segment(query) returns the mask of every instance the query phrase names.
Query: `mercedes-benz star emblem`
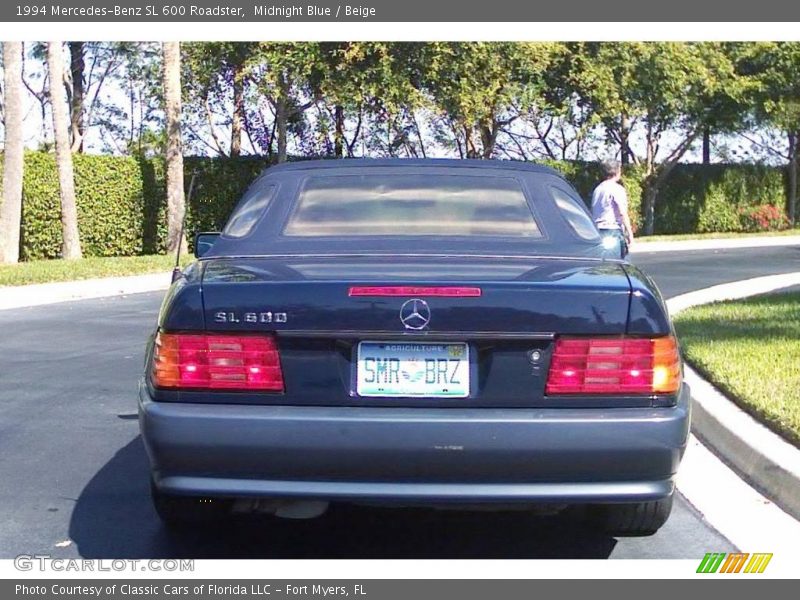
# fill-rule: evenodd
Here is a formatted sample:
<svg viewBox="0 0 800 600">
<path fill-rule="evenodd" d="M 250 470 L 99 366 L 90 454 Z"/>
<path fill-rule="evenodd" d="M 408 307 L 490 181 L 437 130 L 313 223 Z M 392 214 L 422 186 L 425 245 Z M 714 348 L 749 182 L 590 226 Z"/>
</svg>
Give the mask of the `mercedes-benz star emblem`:
<svg viewBox="0 0 800 600">
<path fill-rule="evenodd" d="M 420 330 L 424 328 L 429 324 L 431 317 L 430 309 L 427 303 L 423 300 L 414 298 L 407 301 L 403 304 L 400 310 L 400 320 L 407 329 L 416 330 Z"/>
</svg>

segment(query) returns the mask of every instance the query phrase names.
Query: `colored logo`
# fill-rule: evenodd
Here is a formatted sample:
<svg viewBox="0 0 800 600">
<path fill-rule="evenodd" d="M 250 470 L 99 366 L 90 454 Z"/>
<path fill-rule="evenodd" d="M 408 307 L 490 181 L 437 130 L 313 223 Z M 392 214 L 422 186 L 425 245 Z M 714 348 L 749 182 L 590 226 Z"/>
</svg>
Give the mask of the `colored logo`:
<svg viewBox="0 0 800 600">
<path fill-rule="evenodd" d="M 773 555 L 772 553 L 706 553 L 697 569 L 696 573 L 763 573 L 770 561 Z"/>
<path fill-rule="evenodd" d="M 449 348 L 449 355 L 454 358 L 460 358 L 464 356 L 464 346 L 456 345 L 451 345 Z"/>
<path fill-rule="evenodd" d="M 414 383 L 421 381 L 425 374 L 424 366 L 421 366 L 417 359 L 410 359 L 407 364 L 408 369 L 401 370 L 401 374 L 405 380 Z"/>
</svg>

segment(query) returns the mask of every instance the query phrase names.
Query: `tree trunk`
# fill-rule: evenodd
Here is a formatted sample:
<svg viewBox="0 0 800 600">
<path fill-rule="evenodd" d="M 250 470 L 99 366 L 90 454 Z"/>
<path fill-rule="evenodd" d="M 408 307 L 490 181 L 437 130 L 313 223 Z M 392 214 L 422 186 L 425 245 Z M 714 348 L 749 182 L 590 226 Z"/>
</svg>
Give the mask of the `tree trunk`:
<svg viewBox="0 0 800 600">
<path fill-rule="evenodd" d="M 480 154 L 477 149 L 475 145 L 474 138 L 474 133 L 473 128 L 465 125 L 464 130 L 466 153 L 466 157 L 469 159 L 475 159 L 480 158 Z"/>
<path fill-rule="evenodd" d="M 485 125 L 480 125 L 480 131 L 482 147 L 482 159 L 490 159 L 494 152 L 496 146 L 497 134 L 499 127 L 496 123 L 493 123 L 492 127 L 488 127 Z"/>
<path fill-rule="evenodd" d="M 334 110 L 335 122 L 334 145 L 334 154 L 336 158 L 342 158 L 344 151 L 344 108 L 340 105 L 336 105 Z"/>
<path fill-rule="evenodd" d="M 648 177 L 645 181 L 643 186 L 642 209 L 644 220 L 644 235 L 653 235 L 654 231 L 654 211 L 656 199 L 658 191 L 652 177 Z"/>
<path fill-rule="evenodd" d="M 82 255 L 79 234 L 74 182 L 74 175 L 68 127 L 68 117 L 62 84 L 64 77 L 63 51 L 61 42 L 49 42 L 47 46 L 47 61 L 49 73 L 49 90 L 55 142 L 56 158 L 60 192 L 62 235 L 62 259 L 80 259 Z"/>
<path fill-rule="evenodd" d="M 163 79 L 166 119 L 166 146 L 165 151 L 166 161 L 167 213 L 167 234 L 166 249 L 168 253 L 182 251 L 186 245 L 182 230 L 185 211 L 183 164 L 181 129 L 181 89 L 180 66 L 180 42 L 163 42 Z"/>
<path fill-rule="evenodd" d="M 645 169 L 648 174 L 653 174 L 655 170 L 655 162 L 657 150 L 656 148 L 657 144 L 657 138 L 653 130 L 652 120 L 648 119 L 646 128 L 645 141 L 646 148 L 645 161 Z"/>
<path fill-rule="evenodd" d="M 654 224 L 655 206 L 660 184 L 663 179 L 660 175 L 654 161 L 647 160 L 645 167 L 645 171 L 644 178 L 642 182 L 642 202 L 641 207 L 643 222 L 643 235 L 653 235 L 654 231 Z"/>
<path fill-rule="evenodd" d="M 284 99 L 279 99 L 277 104 L 276 111 L 277 137 L 277 163 L 285 163 L 287 159 L 287 114 L 286 103 Z"/>
<path fill-rule="evenodd" d="M 706 165 L 710 164 L 711 146 L 711 133 L 709 127 L 705 127 L 703 130 L 702 145 L 702 163 Z"/>
<path fill-rule="evenodd" d="M 289 86 L 284 75 L 280 75 L 279 88 L 276 106 L 276 116 L 275 116 L 277 131 L 277 163 L 283 163 L 287 161 L 287 146 L 288 124 L 288 100 Z"/>
<path fill-rule="evenodd" d="M 235 64 L 233 74 L 233 110 L 231 128 L 231 138 L 230 157 L 238 157 L 241 153 L 242 132 L 244 120 L 244 69 L 242 64 Z"/>
<path fill-rule="evenodd" d="M 797 132 L 789 132 L 788 136 L 789 148 L 789 160 L 788 165 L 789 185 L 787 207 L 787 214 L 790 224 L 794 225 L 796 213 L 797 195 L 798 149 L 798 144 L 800 144 L 800 140 Z"/>
<path fill-rule="evenodd" d="M 83 117 L 84 93 L 84 83 L 83 79 L 85 66 L 84 57 L 84 42 L 70 42 L 69 47 L 71 59 L 70 66 L 72 83 L 71 94 L 70 121 L 70 140 L 72 152 L 83 152 L 85 127 Z"/>
<path fill-rule="evenodd" d="M 642 185 L 642 208 L 644 219 L 644 235 L 652 235 L 655 233 L 654 228 L 654 222 L 655 206 L 659 192 L 664 186 L 666 182 L 678 163 L 679 160 L 697 137 L 696 135 L 692 135 L 683 143 L 679 153 L 675 155 L 669 160 L 663 162 L 657 167 L 654 165 L 649 168 Z"/>
<path fill-rule="evenodd" d="M 4 144 L 3 193 L 0 208 L 0 263 L 18 263 L 19 254 L 21 219 L 24 150 L 23 143 L 22 63 L 22 42 L 3 42 L 5 140 Z"/>
<path fill-rule="evenodd" d="M 623 114 L 620 121 L 620 161 L 623 167 L 629 165 L 629 158 L 630 154 L 628 141 L 630 125 L 627 115 Z"/>
</svg>

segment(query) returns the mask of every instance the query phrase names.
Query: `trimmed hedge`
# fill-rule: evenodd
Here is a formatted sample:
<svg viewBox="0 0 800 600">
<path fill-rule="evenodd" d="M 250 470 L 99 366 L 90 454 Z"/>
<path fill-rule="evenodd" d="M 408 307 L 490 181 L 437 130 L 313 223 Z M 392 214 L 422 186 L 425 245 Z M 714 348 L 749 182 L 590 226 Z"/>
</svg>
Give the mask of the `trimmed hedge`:
<svg viewBox="0 0 800 600">
<path fill-rule="evenodd" d="M 185 163 L 187 193 L 192 172 L 196 172 L 195 189 L 186 225 L 187 231 L 218 231 L 223 227 L 239 199 L 250 184 L 269 164 L 265 159 L 258 157 L 241 157 L 237 159 L 221 158 L 210 159 L 198 158 L 186 158 Z"/>
<path fill-rule="evenodd" d="M 677 166 L 670 175 L 667 184 L 658 196 L 655 209 L 655 234 L 739 231 L 745 227 L 738 216 L 744 209 L 766 205 L 772 205 L 785 209 L 787 194 L 787 180 L 784 169 L 757 165 L 719 165 L 682 164 Z"/>
<path fill-rule="evenodd" d="M 195 174 L 195 183 L 186 219 L 185 230 L 189 239 L 194 232 L 220 230 L 246 188 L 270 163 L 261 157 L 217 158 L 187 157 L 184 161 L 185 189 L 188 194 L 193 174 Z M 145 253 L 158 253 L 164 251 L 166 235 L 165 172 L 164 161 L 159 159 L 139 161 L 144 184 L 143 245 Z"/>
<path fill-rule="evenodd" d="M 143 194 L 142 169 L 134 158 L 99 156 L 76 154 L 73 159 L 80 237 L 83 251 L 86 256 L 115 256 L 143 254 Z M 59 184 L 54 155 L 45 153 L 26 153 L 23 186 L 23 212 L 21 234 L 22 257 L 26 260 L 59 257 L 61 248 L 61 234 Z"/>
<path fill-rule="evenodd" d="M 85 256 L 124 256 L 163 252 L 166 232 L 164 160 L 77 154 L 73 158 L 81 240 Z M 655 228 L 657 234 L 750 230 L 764 223 L 769 227 L 785 226 L 786 177 L 783 169 L 754 165 L 691 165 L 677 165 L 657 200 L 655 211 Z M 187 157 L 185 163 L 187 192 L 192 173 L 197 173 L 195 189 L 187 215 L 186 232 L 221 229 L 244 190 L 269 163 L 261 157 L 219 158 Z M 22 259 L 27 260 L 59 257 L 61 237 L 58 180 L 54 156 L 46 153 L 26 152 L 23 198 Z M 588 203 L 594 187 L 603 177 L 600 165 L 593 162 L 545 161 L 565 175 Z M 622 179 L 629 195 L 631 219 L 635 228 L 641 225 L 642 178 L 638 170 L 630 168 Z"/>
<path fill-rule="evenodd" d="M 787 192 L 785 169 L 759 165 L 737 164 L 678 164 L 670 174 L 667 183 L 658 195 L 655 208 L 655 234 L 672 234 L 741 231 L 749 228 L 744 221 L 750 209 L 771 205 L 785 212 Z M 595 162 L 547 161 L 548 165 L 558 169 L 576 188 L 588 205 L 594 188 L 604 177 L 600 164 Z M 641 227 L 642 173 L 638 167 L 627 167 L 622 180 L 629 197 L 629 212 L 634 229 Z"/>
<path fill-rule="evenodd" d="M 73 158 L 80 237 L 84 256 L 129 256 L 164 252 L 166 235 L 165 172 L 163 160 L 77 154 Z M 189 157 L 185 161 L 186 190 L 193 174 L 197 173 L 195 188 L 186 219 L 186 232 L 221 229 L 245 189 L 268 164 L 264 159 L 248 157 L 238 159 Z M 39 152 L 26 152 L 23 185 L 23 211 L 21 233 L 21 260 L 54 259 L 60 256 L 61 238 L 59 184 L 54 154 Z"/>
</svg>

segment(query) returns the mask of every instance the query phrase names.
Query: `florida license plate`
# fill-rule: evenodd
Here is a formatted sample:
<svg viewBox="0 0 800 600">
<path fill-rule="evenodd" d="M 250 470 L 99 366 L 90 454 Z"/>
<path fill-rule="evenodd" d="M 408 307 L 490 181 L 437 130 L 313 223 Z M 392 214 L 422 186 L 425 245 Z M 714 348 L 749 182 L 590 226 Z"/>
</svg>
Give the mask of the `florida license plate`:
<svg viewBox="0 0 800 600">
<path fill-rule="evenodd" d="M 469 393 L 469 346 L 465 343 L 419 343 L 397 342 L 361 342 L 358 347 L 357 378 L 356 390 L 359 396 L 416 397 L 467 397 Z"/>
</svg>

